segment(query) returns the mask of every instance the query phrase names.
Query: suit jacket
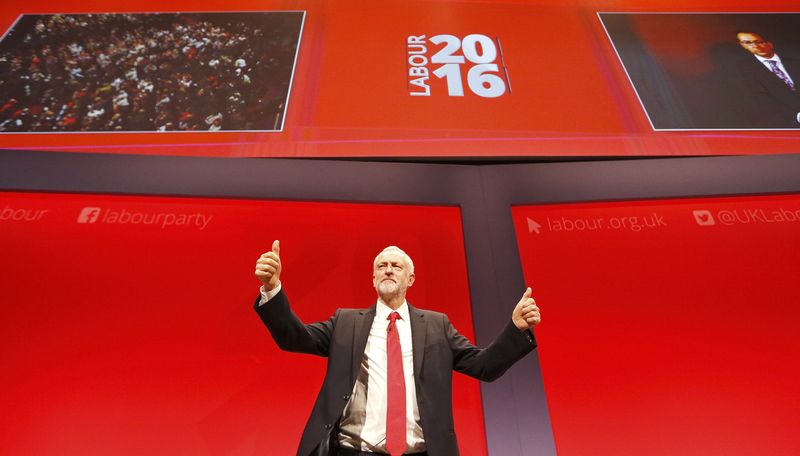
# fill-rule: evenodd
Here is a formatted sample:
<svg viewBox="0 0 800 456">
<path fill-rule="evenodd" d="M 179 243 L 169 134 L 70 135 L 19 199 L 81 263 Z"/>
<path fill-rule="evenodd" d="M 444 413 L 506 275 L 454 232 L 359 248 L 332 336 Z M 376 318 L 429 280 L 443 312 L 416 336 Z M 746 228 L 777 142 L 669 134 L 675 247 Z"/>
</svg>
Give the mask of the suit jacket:
<svg viewBox="0 0 800 456">
<path fill-rule="evenodd" d="M 415 384 L 420 417 L 428 454 L 432 456 L 459 455 L 453 422 L 452 403 L 452 370 L 457 371 L 484 381 L 496 380 L 514 363 L 537 346 L 531 331 L 522 332 L 510 321 L 495 341 L 484 349 L 473 346 L 468 339 L 457 332 L 445 314 L 415 308 L 409 305 Z M 367 309 L 339 309 L 326 321 L 305 325 L 292 311 L 283 289 L 266 304 L 259 306 L 260 295 L 256 300 L 255 309 L 281 349 L 327 357 L 328 363 L 325 378 L 301 438 L 297 455 L 326 454 L 328 444 L 353 389 L 376 310 L 375 305 Z"/>
<path fill-rule="evenodd" d="M 788 86 L 755 57 L 748 55 L 737 60 L 737 68 L 742 86 L 740 93 L 731 93 L 730 96 L 744 102 L 741 109 L 742 116 L 747 119 L 747 126 L 758 128 L 800 128 L 796 117 L 800 110 L 800 60 L 789 56 L 781 56 L 781 61 L 794 83 L 796 90 L 792 91 Z"/>
</svg>

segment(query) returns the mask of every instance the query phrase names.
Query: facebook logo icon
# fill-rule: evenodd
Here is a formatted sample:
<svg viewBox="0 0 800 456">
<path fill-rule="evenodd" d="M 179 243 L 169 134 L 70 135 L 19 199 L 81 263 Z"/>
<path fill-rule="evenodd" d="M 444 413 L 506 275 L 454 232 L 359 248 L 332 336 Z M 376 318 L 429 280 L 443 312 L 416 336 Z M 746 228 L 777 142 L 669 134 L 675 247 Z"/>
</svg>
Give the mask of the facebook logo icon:
<svg viewBox="0 0 800 456">
<path fill-rule="evenodd" d="M 100 208 L 96 207 L 84 207 L 81 211 L 76 222 L 81 223 L 94 223 L 98 220 L 100 213 Z"/>
</svg>

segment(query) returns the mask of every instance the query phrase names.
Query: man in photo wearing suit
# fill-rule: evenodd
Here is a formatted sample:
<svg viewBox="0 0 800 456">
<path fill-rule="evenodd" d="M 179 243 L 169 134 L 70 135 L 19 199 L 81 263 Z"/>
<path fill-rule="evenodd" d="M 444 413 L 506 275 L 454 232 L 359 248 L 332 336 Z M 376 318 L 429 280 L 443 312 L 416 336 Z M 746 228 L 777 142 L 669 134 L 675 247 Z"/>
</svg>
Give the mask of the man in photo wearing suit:
<svg viewBox="0 0 800 456">
<path fill-rule="evenodd" d="M 259 257 L 254 274 L 263 284 L 254 307 L 280 349 L 328 357 L 328 364 L 324 381 L 301 438 L 297 455 L 334 455 L 357 456 L 378 454 L 448 456 L 459 454 L 453 423 L 452 398 L 452 370 L 486 381 L 493 381 L 537 346 L 531 329 L 541 321 L 539 310 L 528 288 L 514 309 L 507 325 L 494 342 L 485 348 L 477 348 L 455 330 L 445 314 L 412 307 L 404 297 L 416 279 L 412 259 L 398 247 L 390 246 L 381 251 L 374 260 L 373 284 L 379 298 L 373 306 L 365 309 L 338 309 L 327 321 L 305 324 L 293 313 L 279 278 L 281 273 L 280 246 L 276 239 L 270 250 Z"/>
<path fill-rule="evenodd" d="M 789 56 L 779 56 L 775 51 L 773 43 L 754 32 L 738 32 L 737 37 L 740 46 L 753 55 L 739 60 L 737 65 L 741 93 L 730 93 L 730 97 L 736 97 L 745 102 L 740 112 L 748 121 L 748 126 L 759 128 L 800 128 L 800 60 Z"/>
</svg>

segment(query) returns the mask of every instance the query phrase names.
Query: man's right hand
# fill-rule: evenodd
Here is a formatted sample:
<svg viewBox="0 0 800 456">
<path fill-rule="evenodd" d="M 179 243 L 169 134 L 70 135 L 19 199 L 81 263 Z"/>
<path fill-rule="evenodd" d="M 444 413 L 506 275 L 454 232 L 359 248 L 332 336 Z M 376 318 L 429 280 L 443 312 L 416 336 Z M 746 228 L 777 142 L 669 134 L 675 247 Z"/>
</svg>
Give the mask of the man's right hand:
<svg viewBox="0 0 800 456">
<path fill-rule="evenodd" d="M 280 251 L 280 247 L 279 240 L 275 240 L 272 245 L 272 250 L 261 255 L 257 261 L 255 269 L 255 275 L 264 285 L 265 291 L 270 291 L 277 287 L 280 282 L 279 277 L 281 272 Z"/>
</svg>

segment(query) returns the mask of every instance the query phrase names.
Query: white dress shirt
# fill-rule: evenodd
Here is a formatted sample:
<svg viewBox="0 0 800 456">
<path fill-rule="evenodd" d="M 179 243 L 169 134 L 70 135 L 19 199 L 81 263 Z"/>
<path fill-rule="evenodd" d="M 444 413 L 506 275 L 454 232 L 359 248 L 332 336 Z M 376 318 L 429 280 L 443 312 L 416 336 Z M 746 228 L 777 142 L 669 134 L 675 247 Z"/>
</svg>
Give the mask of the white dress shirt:
<svg viewBox="0 0 800 456">
<path fill-rule="evenodd" d="M 386 419 L 388 398 L 387 393 L 387 331 L 391 309 L 378 299 L 375 315 L 361 362 L 361 367 L 350 398 L 344 409 L 340 424 L 339 442 L 342 446 L 360 451 L 386 452 Z M 396 321 L 401 346 L 406 390 L 406 453 L 425 452 L 424 436 L 420 423 L 414 377 L 412 338 L 408 303 L 404 302 L 396 311 L 401 315 Z M 278 294 L 281 289 L 281 284 L 267 293 L 262 286 L 260 306 Z"/>
</svg>

